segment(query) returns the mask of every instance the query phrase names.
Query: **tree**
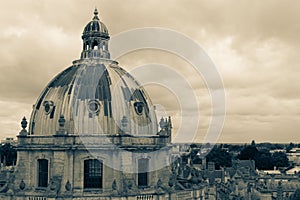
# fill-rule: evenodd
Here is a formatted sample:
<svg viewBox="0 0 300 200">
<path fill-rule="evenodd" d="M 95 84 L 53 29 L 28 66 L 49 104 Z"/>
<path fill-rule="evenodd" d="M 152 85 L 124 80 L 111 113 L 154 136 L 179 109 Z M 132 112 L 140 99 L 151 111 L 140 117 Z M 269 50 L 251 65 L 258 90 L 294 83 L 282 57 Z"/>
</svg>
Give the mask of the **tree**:
<svg viewBox="0 0 300 200">
<path fill-rule="evenodd" d="M 238 159 L 243 160 L 254 160 L 254 159 L 258 154 L 259 152 L 255 146 L 249 145 L 251 146 L 246 146 L 240 153 L 238 156 Z"/>
<path fill-rule="evenodd" d="M 282 144 L 273 144 L 270 149 L 270 150 L 279 149 L 284 149 L 284 145 Z"/>
<path fill-rule="evenodd" d="M 7 166 L 11 166 L 16 164 L 17 156 L 17 152 L 15 148 L 15 147 L 8 143 L 5 144 L 0 147 L 1 161 L 2 164 L 3 162 L 3 165 Z"/>
<path fill-rule="evenodd" d="M 192 149 L 189 155 L 190 160 L 190 164 L 191 164 L 195 163 L 193 162 L 194 160 L 197 156 L 197 150 L 193 149 Z"/>
<path fill-rule="evenodd" d="M 281 152 L 275 152 L 272 156 L 272 158 L 274 166 L 279 167 L 285 167 L 289 166 L 288 158 L 287 157 L 285 153 Z"/>
<path fill-rule="evenodd" d="M 255 162 L 256 168 L 260 170 L 270 170 L 274 168 L 274 165 L 273 158 L 269 150 L 263 150 L 259 151 L 256 147 L 256 146 L 252 144 L 253 145 L 246 146 L 241 152 L 238 156 L 238 159 L 243 160 L 254 160 Z"/>
<path fill-rule="evenodd" d="M 190 146 L 191 149 L 197 148 L 197 145 L 194 143 L 193 142 Z"/>
<path fill-rule="evenodd" d="M 266 151 L 259 151 L 254 158 L 255 162 L 256 168 L 260 170 L 272 170 L 274 168 L 274 164 L 273 161 L 272 156 L 269 151 L 265 150 Z"/>
<path fill-rule="evenodd" d="M 230 154 L 226 151 L 219 147 L 214 147 L 209 153 L 206 157 L 208 162 L 214 162 L 215 164 L 216 169 L 220 169 L 220 167 L 231 167 L 232 165 L 232 155 Z"/>
<path fill-rule="evenodd" d="M 292 149 L 296 147 L 296 145 L 295 144 L 291 142 L 286 148 L 287 153 L 288 152 Z"/>
<path fill-rule="evenodd" d="M 239 152 L 243 149 L 243 146 L 241 145 L 228 145 L 229 150 L 230 152 L 234 151 Z"/>
<path fill-rule="evenodd" d="M 201 159 L 198 155 L 198 151 L 195 147 L 193 150 L 192 148 L 190 155 L 191 163 L 196 164 L 202 164 L 202 160 Z"/>
</svg>

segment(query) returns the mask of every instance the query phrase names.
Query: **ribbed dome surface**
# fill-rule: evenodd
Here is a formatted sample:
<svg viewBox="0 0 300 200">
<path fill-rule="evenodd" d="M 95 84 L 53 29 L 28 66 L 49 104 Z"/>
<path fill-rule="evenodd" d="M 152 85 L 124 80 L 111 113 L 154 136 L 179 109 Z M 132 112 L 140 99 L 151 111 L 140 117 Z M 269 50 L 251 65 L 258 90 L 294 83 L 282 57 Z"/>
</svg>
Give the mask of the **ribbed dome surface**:
<svg viewBox="0 0 300 200">
<path fill-rule="evenodd" d="M 91 37 L 98 37 L 109 38 L 109 35 L 108 30 L 104 23 L 103 23 L 99 20 L 98 13 L 97 9 L 95 9 L 94 13 L 94 17 L 92 21 L 89 22 L 85 27 L 83 32 L 82 39 L 85 39 Z"/>
<path fill-rule="evenodd" d="M 105 35 L 109 36 L 108 35 L 108 31 L 105 25 L 105 24 L 98 20 L 94 20 L 90 22 L 85 26 L 83 34 L 83 36 L 87 35 L 91 35 L 97 33 L 99 33 Z"/>
<path fill-rule="evenodd" d="M 61 115 L 66 119 L 65 128 L 68 134 L 120 134 L 143 135 L 155 135 L 157 132 L 157 122 L 151 101 L 146 92 L 132 76 L 123 69 L 118 66 L 117 62 L 99 59 L 87 59 L 74 62 L 74 65 L 68 68 L 55 77 L 44 90 L 38 99 L 34 107 L 31 118 L 30 127 L 30 134 L 39 135 L 54 135 L 59 128 L 58 121 Z"/>
<path fill-rule="evenodd" d="M 95 9 L 93 20 L 85 26 L 82 37 L 83 41 L 83 49 L 80 60 L 74 61 L 72 66 L 66 69 L 53 79 L 44 90 L 38 99 L 33 109 L 29 130 L 29 134 L 40 135 L 53 135 L 57 133 L 78 134 L 103 134 L 116 135 L 120 134 L 141 135 L 153 135 L 157 134 L 157 122 L 151 101 L 144 89 L 132 76 L 119 66 L 117 62 L 110 60 L 110 54 L 108 48 L 109 35 L 106 26 L 99 20 L 97 8 Z M 59 120 L 63 126 L 59 128 Z"/>
</svg>

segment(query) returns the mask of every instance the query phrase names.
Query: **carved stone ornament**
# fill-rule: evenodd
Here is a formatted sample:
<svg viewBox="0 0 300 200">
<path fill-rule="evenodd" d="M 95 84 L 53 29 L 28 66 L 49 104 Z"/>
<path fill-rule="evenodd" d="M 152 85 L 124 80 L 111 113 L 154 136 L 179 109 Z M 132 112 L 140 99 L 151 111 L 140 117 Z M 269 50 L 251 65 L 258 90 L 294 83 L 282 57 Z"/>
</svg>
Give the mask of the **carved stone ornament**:
<svg viewBox="0 0 300 200">
<path fill-rule="evenodd" d="M 26 186 L 25 182 L 22 180 L 24 179 L 22 179 L 19 185 L 19 188 L 22 190 L 24 190 Z"/>
</svg>

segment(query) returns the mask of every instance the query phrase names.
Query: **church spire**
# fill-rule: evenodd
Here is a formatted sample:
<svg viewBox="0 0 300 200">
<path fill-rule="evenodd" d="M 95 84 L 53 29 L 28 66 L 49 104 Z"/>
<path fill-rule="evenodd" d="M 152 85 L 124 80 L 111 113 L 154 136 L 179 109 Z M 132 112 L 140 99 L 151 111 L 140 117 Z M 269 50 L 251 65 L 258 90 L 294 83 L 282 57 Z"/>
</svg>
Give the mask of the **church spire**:
<svg viewBox="0 0 300 200">
<path fill-rule="evenodd" d="M 93 20 L 91 21 L 85 26 L 82 37 L 83 41 L 83 49 L 81 55 L 81 59 L 90 58 L 101 58 L 110 59 L 110 54 L 108 50 L 108 42 L 110 38 L 106 26 L 100 21 L 98 16 L 99 12 L 98 11 L 95 7 Z"/>
</svg>

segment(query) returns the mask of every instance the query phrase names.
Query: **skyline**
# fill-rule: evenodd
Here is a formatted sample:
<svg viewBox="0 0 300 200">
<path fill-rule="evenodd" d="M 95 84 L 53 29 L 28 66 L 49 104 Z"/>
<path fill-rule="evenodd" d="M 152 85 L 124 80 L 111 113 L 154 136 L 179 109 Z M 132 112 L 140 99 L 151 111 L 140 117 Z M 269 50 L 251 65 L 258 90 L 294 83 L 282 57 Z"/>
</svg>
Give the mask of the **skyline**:
<svg viewBox="0 0 300 200">
<path fill-rule="evenodd" d="M 1 43 L 0 54 L 1 59 L 0 96 L 1 119 L 0 124 L 1 138 L 16 136 L 20 130 L 20 123 L 23 115 L 29 120 L 32 107 L 41 92 L 55 75 L 71 65 L 72 61 L 78 59 L 82 48 L 81 37 L 84 26 L 91 20 L 95 4 L 99 11 L 100 18 L 108 28 L 111 37 L 124 31 L 136 28 L 151 27 L 159 27 L 175 30 L 188 36 L 200 44 L 214 62 L 223 79 L 226 95 L 226 115 L 224 127 L 220 139 L 216 142 L 249 143 L 253 140 L 259 142 L 300 143 L 300 137 L 298 132 L 300 127 L 300 93 L 299 95 L 300 84 L 297 80 L 300 74 L 298 68 L 300 41 L 297 34 L 300 30 L 300 15 L 297 11 L 300 7 L 300 3 L 290 4 L 277 1 L 239 1 L 229 1 L 225 3 L 217 1 L 166 1 L 161 3 L 157 0 L 142 2 L 130 0 L 123 4 L 118 1 L 91 1 L 89 5 L 84 1 L 28 1 L 15 1 L 5 2 L 1 9 L 0 18 L 0 39 Z M 129 71 L 140 65 L 151 63 L 158 63 L 170 66 L 176 70 L 187 79 L 197 96 L 200 109 L 200 127 L 198 141 L 205 135 L 211 114 L 211 108 L 210 97 L 204 82 L 194 75 L 189 64 L 185 61 L 166 52 L 149 50 L 144 50 L 131 53 L 122 57 L 117 60 L 123 68 Z M 156 85 L 146 86 L 153 102 L 163 106 L 167 114 L 175 118 L 180 115 L 178 102 L 171 101 L 175 97 L 164 88 L 160 88 Z"/>
</svg>

